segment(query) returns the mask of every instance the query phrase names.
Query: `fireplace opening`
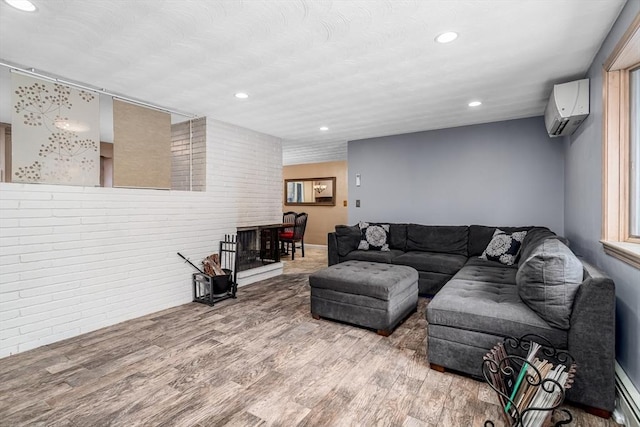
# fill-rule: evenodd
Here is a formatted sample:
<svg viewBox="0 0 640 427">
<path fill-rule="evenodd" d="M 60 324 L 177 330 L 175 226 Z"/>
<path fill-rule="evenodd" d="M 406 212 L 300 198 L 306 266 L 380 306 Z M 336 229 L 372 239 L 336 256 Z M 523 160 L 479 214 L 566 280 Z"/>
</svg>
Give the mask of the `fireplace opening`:
<svg viewBox="0 0 640 427">
<path fill-rule="evenodd" d="M 280 262 L 280 253 L 278 232 L 282 228 L 282 224 L 267 225 L 237 228 L 237 271 L 244 271 L 270 264 Z"/>
</svg>

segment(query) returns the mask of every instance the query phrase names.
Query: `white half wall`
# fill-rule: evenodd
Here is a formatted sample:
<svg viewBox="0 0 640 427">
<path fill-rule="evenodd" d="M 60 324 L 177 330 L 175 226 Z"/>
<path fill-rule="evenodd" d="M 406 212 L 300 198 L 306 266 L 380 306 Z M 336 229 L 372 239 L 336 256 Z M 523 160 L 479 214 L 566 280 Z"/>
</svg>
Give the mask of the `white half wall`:
<svg viewBox="0 0 640 427">
<path fill-rule="evenodd" d="M 207 192 L 194 192 L 0 183 L 0 358 L 191 301 L 191 267 L 175 254 L 179 251 L 198 264 L 203 257 L 218 250 L 218 243 L 226 233 L 233 234 L 237 226 L 281 221 L 282 191 L 282 152 L 280 139 L 213 120 L 207 119 Z"/>
</svg>

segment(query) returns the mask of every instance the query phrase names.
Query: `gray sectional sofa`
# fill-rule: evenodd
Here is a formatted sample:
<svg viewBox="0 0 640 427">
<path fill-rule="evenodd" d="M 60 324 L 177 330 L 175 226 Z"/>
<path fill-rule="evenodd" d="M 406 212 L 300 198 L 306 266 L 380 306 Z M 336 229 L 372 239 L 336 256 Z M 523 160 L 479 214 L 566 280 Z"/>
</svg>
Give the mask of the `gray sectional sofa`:
<svg viewBox="0 0 640 427">
<path fill-rule="evenodd" d="M 433 295 L 464 266 L 468 258 L 469 248 L 469 226 L 429 226 L 413 224 L 389 224 L 389 251 L 366 251 L 357 249 L 361 238 L 360 228 L 356 226 L 336 226 L 336 231 L 329 234 L 328 247 L 329 265 L 349 260 L 368 261 L 411 266 L 419 272 L 419 293 L 425 295 Z M 493 231 L 489 235 L 489 241 Z M 482 253 L 483 247 L 478 255 Z"/>
<path fill-rule="evenodd" d="M 461 372 L 479 378 L 481 374 L 482 356 L 506 336 L 518 337 L 532 333 L 544 337 L 560 349 L 567 350 L 576 360 L 578 368 L 574 386 L 567 391 L 567 399 L 605 417 L 614 409 L 615 311 L 615 292 L 612 280 L 592 266 L 582 260 L 581 281 L 558 298 L 540 302 L 530 299 L 526 289 L 516 284 L 526 281 L 528 275 L 549 275 L 537 261 L 547 262 L 555 258 L 564 260 L 561 250 L 570 251 L 557 241 L 563 240 L 545 227 L 497 227 L 506 232 L 528 231 L 521 245 L 517 262 L 512 266 L 479 258 L 491 240 L 496 228 L 481 225 L 461 226 L 430 226 L 414 224 L 389 224 L 388 251 L 358 250 L 361 234 L 359 226 L 338 226 L 328 237 L 329 266 L 348 260 L 359 260 L 410 266 L 419 271 L 419 294 L 433 296 L 427 307 L 428 333 L 428 360 L 431 365 Z"/>
</svg>

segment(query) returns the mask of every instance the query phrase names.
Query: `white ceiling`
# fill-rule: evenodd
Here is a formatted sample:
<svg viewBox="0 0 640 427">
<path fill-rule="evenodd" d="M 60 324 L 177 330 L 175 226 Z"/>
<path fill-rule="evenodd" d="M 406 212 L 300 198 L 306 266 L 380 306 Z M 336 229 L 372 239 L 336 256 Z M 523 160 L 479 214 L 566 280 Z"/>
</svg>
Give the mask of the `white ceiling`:
<svg viewBox="0 0 640 427">
<path fill-rule="evenodd" d="M 346 159 L 346 141 L 356 139 L 542 115 L 552 84 L 582 77 L 624 4 L 625 0 L 406 0 L 32 0 L 39 8 L 35 14 L 19 12 L 0 1 L 0 59 L 171 108 L 206 116 L 283 138 L 284 164 Z M 461 37 L 447 45 L 434 43 L 434 37 L 445 31 L 458 31 Z M 466 105 L 472 99 L 482 100 L 483 106 L 473 109 Z M 233 93 L 246 91 L 251 98 L 238 101 Z M 318 128 L 324 124 L 331 129 L 323 133 Z"/>
</svg>

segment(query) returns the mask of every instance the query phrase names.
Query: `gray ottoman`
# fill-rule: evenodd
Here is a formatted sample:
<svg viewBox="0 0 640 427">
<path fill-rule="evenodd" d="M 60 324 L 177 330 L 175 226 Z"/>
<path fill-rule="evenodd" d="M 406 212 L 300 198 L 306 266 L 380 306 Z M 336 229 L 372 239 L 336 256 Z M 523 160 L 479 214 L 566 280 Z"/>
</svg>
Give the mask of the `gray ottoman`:
<svg viewBox="0 0 640 427">
<path fill-rule="evenodd" d="M 388 336 L 398 324 L 417 309 L 418 293 L 418 271 L 411 267 L 363 261 L 347 261 L 329 267 L 310 275 L 309 280 L 311 291 L 311 313 L 315 319 L 322 317 L 345 322 L 377 330 L 380 335 Z"/>
</svg>

